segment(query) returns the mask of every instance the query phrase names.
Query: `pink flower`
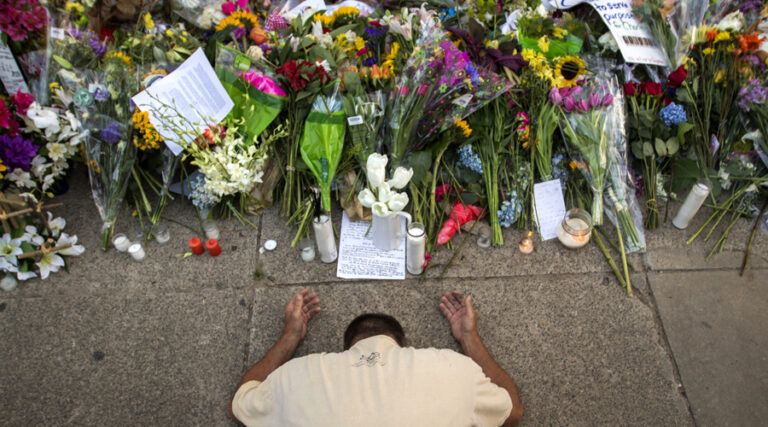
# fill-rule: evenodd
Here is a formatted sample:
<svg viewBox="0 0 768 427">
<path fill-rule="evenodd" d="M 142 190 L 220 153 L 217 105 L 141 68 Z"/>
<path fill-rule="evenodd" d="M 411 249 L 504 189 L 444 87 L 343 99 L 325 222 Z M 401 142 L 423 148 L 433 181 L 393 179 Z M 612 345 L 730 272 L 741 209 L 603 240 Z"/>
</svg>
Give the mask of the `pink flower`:
<svg viewBox="0 0 768 427">
<path fill-rule="evenodd" d="M 401 86 L 399 92 L 400 96 L 407 96 L 409 92 L 409 87 L 407 86 Z"/>
<path fill-rule="evenodd" d="M 27 111 L 29 107 L 35 100 L 34 96 L 30 94 L 23 92 L 19 89 L 11 98 L 16 107 L 16 110 L 19 115 L 26 115 Z"/>
<path fill-rule="evenodd" d="M 606 107 L 612 105 L 614 99 L 612 95 L 610 93 L 606 93 L 603 98 L 602 101 L 602 106 Z"/>
<path fill-rule="evenodd" d="M 436 187 L 435 192 L 436 201 L 438 201 L 438 202 L 442 201 L 443 197 L 451 191 L 451 185 L 446 183 Z"/>
<path fill-rule="evenodd" d="M 253 87 L 267 94 L 282 97 L 287 96 L 286 92 L 282 89 L 276 81 L 269 77 L 255 71 L 250 71 L 240 74 L 241 78 L 247 82 Z"/>
<path fill-rule="evenodd" d="M 588 96 L 589 105 L 591 108 L 595 108 L 601 105 L 601 99 L 599 94 L 595 92 L 593 92 Z"/>
<path fill-rule="evenodd" d="M 222 4 L 221 9 L 223 14 L 228 16 L 235 12 L 236 8 L 235 4 L 229 1 L 227 1 Z"/>
<path fill-rule="evenodd" d="M 568 113 L 572 112 L 575 108 L 575 101 L 573 97 L 572 96 L 568 96 L 564 98 L 563 102 L 563 106 L 564 110 Z"/>
<path fill-rule="evenodd" d="M 421 84 L 417 90 L 417 95 L 419 96 L 423 96 L 426 92 L 428 88 L 429 87 L 425 84 Z"/>
<path fill-rule="evenodd" d="M 577 104 L 576 102 L 576 107 L 580 112 L 584 113 L 588 112 L 590 108 L 589 105 L 588 101 L 585 99 L 581 99 Z"/>
<path fill-rule="evenodd" d="M 563 97 L 558 89 L 554 88 L 549 92 L 549 100 L 555 105 L 562 105 L 563 101 Z"/>
<path fill-rule="evenodd" d="M 7 107 L 4 101 L 0 98 L 0 128 L 5 129 L 9 129 L 11 126 L 11 121 L 12 121 L 10 112 Z"/>
</svg>

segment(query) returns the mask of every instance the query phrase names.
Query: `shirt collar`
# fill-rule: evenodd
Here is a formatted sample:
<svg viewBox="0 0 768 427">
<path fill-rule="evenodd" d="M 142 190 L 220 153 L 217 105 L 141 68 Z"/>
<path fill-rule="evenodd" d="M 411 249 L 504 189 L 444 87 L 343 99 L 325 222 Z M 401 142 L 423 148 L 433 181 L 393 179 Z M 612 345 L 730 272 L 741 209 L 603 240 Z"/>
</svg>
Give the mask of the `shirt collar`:
<svg viewBox="0 0 768 427">
<path fill-rule="evenodd" d="M 387 335 L 378 335 L 366 338 L 359 341 L 354 344 L 351 349 L 355 349 L 364 352 L 369 352 L 379 350 L 381 350 L 392 347 L 399 347 L 395 339 Z"/>
</svg>

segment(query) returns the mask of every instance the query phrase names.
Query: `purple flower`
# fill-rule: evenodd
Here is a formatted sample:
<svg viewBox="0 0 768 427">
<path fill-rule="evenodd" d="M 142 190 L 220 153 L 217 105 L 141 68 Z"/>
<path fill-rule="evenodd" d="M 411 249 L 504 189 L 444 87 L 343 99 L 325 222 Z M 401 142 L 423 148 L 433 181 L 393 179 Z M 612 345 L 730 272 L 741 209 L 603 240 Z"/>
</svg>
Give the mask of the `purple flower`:
<svg viewBox="0 0 768 427">
<path fill-rule="evenodd" d="M 572 112 L 575 108 L 576 103 L 573 97 L 569 95 L 564 98 L 563 102 L 563 106 L 564 110 L 568 113 Z"/>
<path fill-rule="evenodd" d="M 243 28 L 236 28 L 232 33 L 233 37 L 238 40 L 246 36 L 246 30 Z"/>
<path fill-rule="evenodd" d="M 95 36 L 91 36 L 88 42 L 93 52 L 98 58 L 102 58 L 106 54 L 107 50 L 106 44 L 102 42 Z"/>
<path fill-rule="evenodd" d="M 362 64 L 367 67 L 371 67 L 377 63 L 377 58 L 374 56 L 372 56 L 367 58 L 362 61 Z"/>
<path fill-rule="evenodd" d="M 269 32 L 283 29 L 288 28 L 289 25 L 286 19 L 281 16 L 280 14 L 275 11 L 273 11 L 269 16 L 266 23 L 265 27 L 265 31 Z"/>
<path fill-rule="evenodd" d="M 550 90 L 549 95 L 549 99 L 552 104 L 557 105 L 559 105 L 558 106 L 563 104 L 563 97 L 560 93 L 560 91 L 556 88 L 554 88 Z"/>
<path fill-rule="evenodd" d="M 601 105 L 601 99 L 599 94 L 595 92 L 593 92 L 588 96 L 589 107 L 594 108 L 595 108 Z"/>
<path fill-rule="evenodd" d="M 612 105 L 614 98 L 611 93 L 606 93 L 603 98 L 601 104 L 605 107 Z"/>
<path fill-rule="evenodd" d="M 768 101 L 768 87 L 761 85 L 760 80 L 754 79 L 748 82 L 747 86 L 741 88 L 738 94 L 738 106 L 744 111 L 750 111 L 752 106 L 764 104 Z"/>
<path fill-rule="evenodd" d="M 366 26 L 364 31 L 367 36 L 372 39 L 378 39 L 386 35 L 388 30 L 388 26 L 383 26 L 379 24 L 375 24 L 372 22 L 370 26 Z"/>
<path fill-rule="evenodd" d="M 576 103 L 576 107 L 580 112 L 584 113 L 588 112 L 590 108 L 589 105 L 588 101 L 585 99 L 581 99 Z"/>
<path fill-rule="evenodd" d="M 105 142 L 112 144 L 117 144 L 122 138 L 122 129 L 119 123 L 114 121 L 106 127 L 101 129 L 100 134 L 100 138 Z"/>
<path fill-rule="evenodd" d="M 30 169 L 32 159 L 37 155 L 37 148 L 31 140 L 27 139 L 20 135 L 13 136 L 5 135 L 0 135 L 0 157 L 9 170 L 19 168 L 25 171 Z"/>
<path fill-rule="evenodd" d="M 96 101 L 101 102 L 105 101 L 109 99 L 109 92 L 105 89 L 101 87 L 97 87 L 94 92 L 93 96 Z"/>
</svg>

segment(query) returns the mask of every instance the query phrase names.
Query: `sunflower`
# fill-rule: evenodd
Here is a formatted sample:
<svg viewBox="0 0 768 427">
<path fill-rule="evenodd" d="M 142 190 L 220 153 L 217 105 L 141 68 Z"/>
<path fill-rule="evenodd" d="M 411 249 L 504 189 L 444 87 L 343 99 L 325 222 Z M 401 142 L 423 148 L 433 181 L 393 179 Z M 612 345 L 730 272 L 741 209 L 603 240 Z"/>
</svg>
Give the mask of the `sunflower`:
<svg viewBox="0 0 768 427">
<path fill-rule="evenodd" d="M 561 87 L 573 87 L 577 85 L 578 78 L 586 74 L 586 64 L 580 57 L 572 55 L 568 55 L 556 59 L 554 74 L 553 86 L 560 88 Z"/>
</svg>

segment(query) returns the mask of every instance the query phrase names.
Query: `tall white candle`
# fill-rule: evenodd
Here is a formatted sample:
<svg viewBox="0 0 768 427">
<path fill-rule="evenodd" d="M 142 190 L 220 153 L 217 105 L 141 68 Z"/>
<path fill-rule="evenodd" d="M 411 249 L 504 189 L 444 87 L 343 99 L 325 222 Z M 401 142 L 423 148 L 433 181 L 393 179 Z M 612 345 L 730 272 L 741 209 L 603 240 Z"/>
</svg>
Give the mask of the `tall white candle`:
<svg viewBox="0 0 768 427">
<path fill-rule="evenodd" d="M 128 252 L 132 257 L 135 261 L 143 261 L 146 255 L 144 250 L 141 244 L 140 243 L 136 243 L 134 244 L 133 244 L 129 247 Z"/>
<path fill-rule="evenodd" d="M 120 252 L 126 252 L 131 245 L 131 241 L 123 234 L 118 234 L 113 237 L 112 243 L 114 247 Z"/>
<path fill-rule="evenodd" d="M 711 190 L 709 186 L 702 182 L 699 182 L 693 186 L 672 222 L 675 227 L 679 229 L 686 229 L 695 215 L 699 210 L 708 196 Z"/>
<path fill-rule="evenodd" d="M 317 246 L 321 261 L 325 263 L 331 263 L 337 260 L 338 254 L 332 224 L 329 216 L 325 215 L 321 215 L 320 217 L 313 220 L 313 227 Z"/>
<path fill-rule="evenodd" d="M 419 223 L 411 223 L 408 227 L 406 249 L 406 265 L 408 272 L 414 275 L 418 275 L 422 274 L 424 268 L 426 243 L 426 235 L 424 226 Z"/>
</svg>

